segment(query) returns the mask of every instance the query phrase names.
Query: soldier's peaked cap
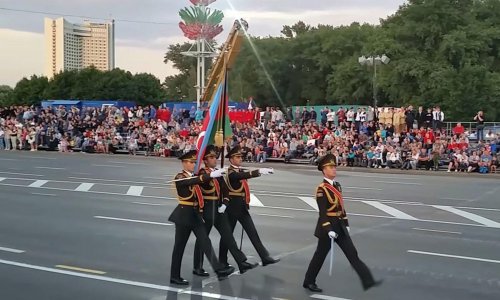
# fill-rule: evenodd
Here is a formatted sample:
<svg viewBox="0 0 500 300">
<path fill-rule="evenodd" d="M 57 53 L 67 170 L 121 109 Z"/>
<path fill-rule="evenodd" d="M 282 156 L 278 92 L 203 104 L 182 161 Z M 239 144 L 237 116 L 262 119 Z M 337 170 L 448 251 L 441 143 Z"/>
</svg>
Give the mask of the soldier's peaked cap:
<svg viewBox="0 0 500 300">
<path fill-rule="evenodd" d="M 227 153 L 228 154 L 224 157 L 229 158 L 236 156 L 241 156 L 243 155 L 241 151 L 241 147 L 239 146 L 237 146 L 233 148 Z"/>
<path fill-rule="evenodd" d="M 329 166 L 336 166 L 336 158 L 335 156 L 331 154 L 328 154 L 318 159 L 318 170 L 322 171 L 324 167 Z"/>
<path fill-rule="evenodd" d="M 217 158 L 219 155 L 218 148 L 216 146 L 212 145 L 208 145 L 206 148 L 205 152 L 204 157 L 205 158 L 212 156 Z"/>
<path fill-rule="evenodd" d="M 196 162 L 197 155 L 197 151 L 195 150 L 191 150 L 189 151 L 178 158 L 180 160 L 185 161 L 189 161 Z"/>
</svg>

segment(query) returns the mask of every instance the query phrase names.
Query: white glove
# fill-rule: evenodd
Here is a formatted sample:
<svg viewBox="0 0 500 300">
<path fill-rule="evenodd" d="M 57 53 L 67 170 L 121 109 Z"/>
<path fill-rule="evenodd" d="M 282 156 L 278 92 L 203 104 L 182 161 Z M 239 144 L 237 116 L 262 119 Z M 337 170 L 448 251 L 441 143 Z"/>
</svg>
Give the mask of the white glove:
<svg viewBox="0 0 500 300">
<path fill-rule="evenodd" d="M 346 228 L 348 233 L 350 233 L 350 227 L 348 225 Z"/>
<path fill-rule="evenodd" d="M 225 174 L 226 170 L 227 169 L 219 169 L 215 170 L 210 173 L 210 177 L 212 178 L 216 178 L 221 177 Z"/>
<path fill-rule="evenodd" d="M 328 234 L 328 235 L 331 239 L 335 239 L 339 236 L 338 235 L 337 233 L 333 231 L 329 231 Z"/>
<path fill-rule="evenodd" d="M 261 168 L 260 167 L 259 172 L 262 175 L 266 175 L 273 174 L 274 172 L 273 168 Z"/>
<path fill-rule="evenodd" d="M 226 208 L 227 208 L 225 204 L 223 204 L 219 207 L 218 208 L 218 213 L 223 214 L 225 212 Z"/>
</svg>

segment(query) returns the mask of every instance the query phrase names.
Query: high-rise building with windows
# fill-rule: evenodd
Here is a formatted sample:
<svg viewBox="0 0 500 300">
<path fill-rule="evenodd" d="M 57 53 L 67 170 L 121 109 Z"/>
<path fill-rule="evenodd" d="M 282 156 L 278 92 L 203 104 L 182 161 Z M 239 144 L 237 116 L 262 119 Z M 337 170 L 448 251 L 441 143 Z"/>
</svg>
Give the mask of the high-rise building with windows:
<svg viewBox="0 0 500 300">
<path fill-rule="evenodd" d="M 91 66 L 104 71 L 113 69 L 115 62 L 114 54 L 115 50 L 114 43 L 114 21 L 106 23 L 95 23 L 86 21 L 82 24 L 74 24 L 67 21 L 63 18 L 53 19 L 45 18 L 44 22 L 46 57 L 45 75 L 50 78 L 61 71 L 66 70 L 79 70 Z"/>
</svg>

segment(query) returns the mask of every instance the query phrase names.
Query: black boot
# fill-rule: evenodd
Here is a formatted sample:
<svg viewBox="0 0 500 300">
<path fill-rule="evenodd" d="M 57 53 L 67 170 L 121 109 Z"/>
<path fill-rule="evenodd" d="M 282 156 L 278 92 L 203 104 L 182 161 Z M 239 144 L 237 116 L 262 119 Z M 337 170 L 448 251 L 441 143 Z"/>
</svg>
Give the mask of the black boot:
<svg viewBox="0 0 500 300">
<path fill-rule="evenodd" d="M 379 280 L 375 281 L 369 284 L 365 285 L 363 285 L 363 289 L 366 291 L 370 289 L 371 288 L 379 286 L 383 283 L 383 280 Z"/>
<path fill-rule="evenodd" d="M 304 283 L 303 286 L 305 288 L 312 292 L 321 293 L 322 291 L 322 289 L 318 287 L 315 283 L 308 284 Z"/>
<path fill-rule="evenodd" d="M 217 276 L 219 280 L 223 280 L 227 278 L 228 276 L 234 272 L 235 268 L 233 267 L 223 267 L 225 268 L 216 271 Z"/>
<path fill-rule="evenodd" d="M 207 272 L 202 268 L 195 268 L 197 269 L 193 269 L 193 274 L 201 277 L 209 277 L 209 273 Z"/>
<path fill-rule="evenodd" d="M 239 263 L 239 268 L 240 274 L 242 274 L 249 270 L 254 268 L 258 266 L 258 263 L 249 263 L 245 261 L 240 264 Z"/>
<path fill-rule="evenodd" d="M 171 278 L 170 281 L 171 284 L 182 285 L 189 285 L 189 282 L 186 280 L 180 277 L 178 278 Z"/>
<path fill-rule="evenodd" d="M 280 259 L 275 259 L 269 256 L 262 259 L 262 265 L 264 266 L 272 264 L 274 264 L 280 261 Z"/>
</svg>

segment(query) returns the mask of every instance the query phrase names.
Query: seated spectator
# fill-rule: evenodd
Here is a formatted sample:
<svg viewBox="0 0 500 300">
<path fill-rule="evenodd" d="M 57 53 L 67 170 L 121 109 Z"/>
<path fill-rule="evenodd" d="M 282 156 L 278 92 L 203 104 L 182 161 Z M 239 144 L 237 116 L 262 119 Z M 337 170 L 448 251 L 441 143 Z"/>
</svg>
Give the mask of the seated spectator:
<svg viewBox="0 0 500 300">
<path fill-rule="evenodd" d="M 419 153 L 417 160 L 416 169 L 426 168 L 424 169 L 429 170 L 430 170 L 432 163 L 432 162 L 428 153 L 426 150 L 427 149 L 422 148 Z"/>
<path fill-rule="evenodd" d="M 496 174 L 498 166 L 499 166 L 499 161 L 497 156 L 493 156 L 492 159 L 491 163 L 490 168 L 492 174 Z"/>
<path fill-rule="evenodd" d="M 480 158 L 479 167 L 479 172 L 482 173 L 487 173 L 491 170 L 490 169 L 492 162 L 492 157 L 489 151 L 490 150 L 485 150 L 481 156 Z"/>
<path fill-rule="evenodd" d="M 400 158 L 400 154 L 396 151 L 393 149 L 388 153 L 387 160 L 387 165 L 386 167 L 387 169 L 392 168 L 400 168 L 402 165 Z"/>
</svg>

